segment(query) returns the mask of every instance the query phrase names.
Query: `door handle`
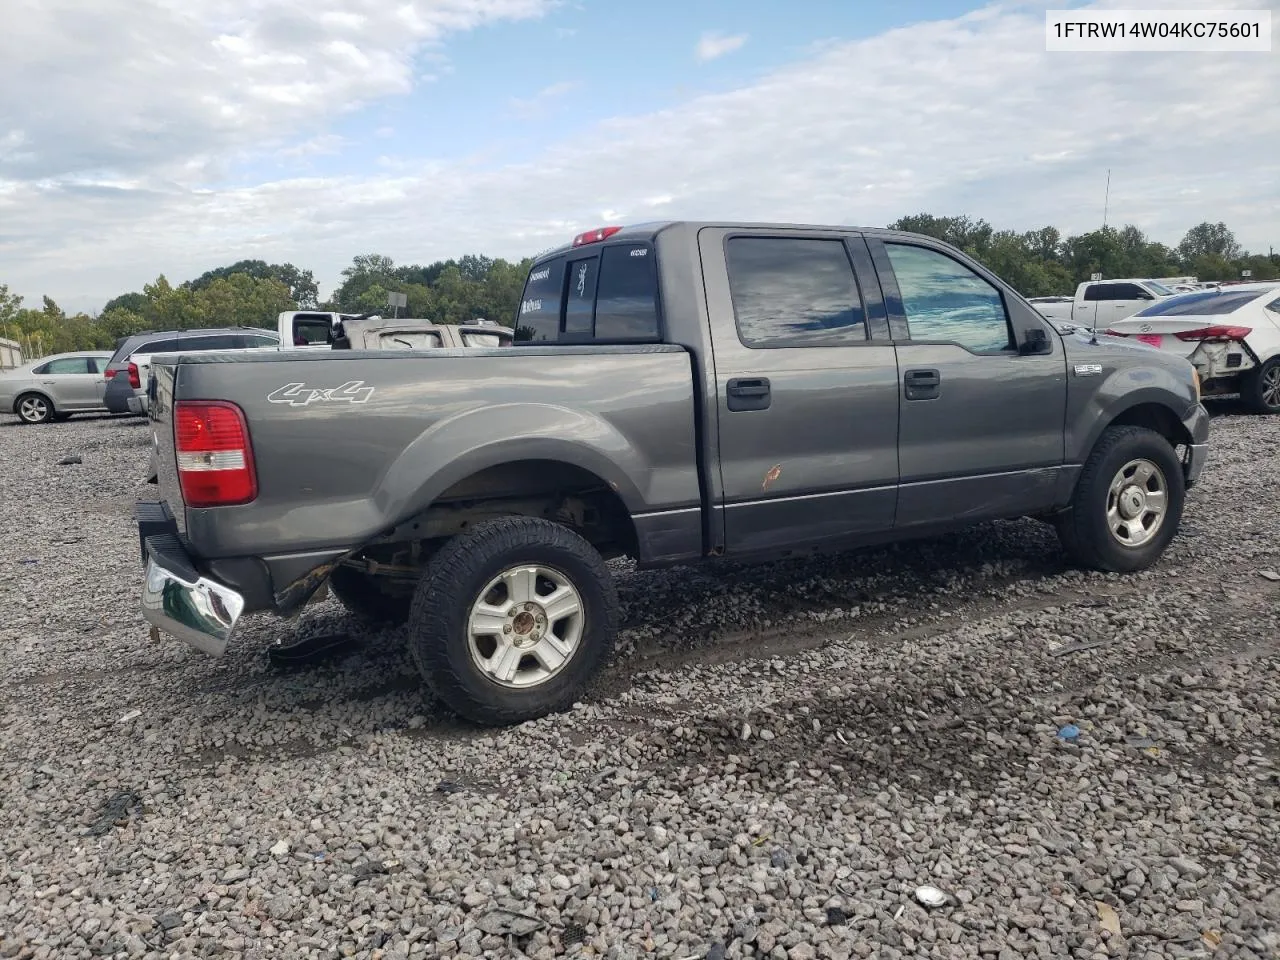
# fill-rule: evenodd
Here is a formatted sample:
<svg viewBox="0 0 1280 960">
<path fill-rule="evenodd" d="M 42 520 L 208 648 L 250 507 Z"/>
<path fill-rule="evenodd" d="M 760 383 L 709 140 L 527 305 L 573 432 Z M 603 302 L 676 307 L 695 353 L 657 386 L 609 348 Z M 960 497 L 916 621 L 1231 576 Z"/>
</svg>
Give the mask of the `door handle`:
<svg viewBox="0 0 1280 960">
<path fill-rule="evenodd" d="M 728 381 L 726 388 L 727 402 L 729 411 L 755 411 L 767 409 L 771 403 L 771 386 L 768 378 L 737 378 Z"/>
<path fill-rule="evenodd" d="M 935 399 L 940 396 L 940 384 L 941 380 L 939 371 L 934 369 L 907 370 L 904 376 L 905 397 L 909 400 L 922 400 Z"/>
</svg>

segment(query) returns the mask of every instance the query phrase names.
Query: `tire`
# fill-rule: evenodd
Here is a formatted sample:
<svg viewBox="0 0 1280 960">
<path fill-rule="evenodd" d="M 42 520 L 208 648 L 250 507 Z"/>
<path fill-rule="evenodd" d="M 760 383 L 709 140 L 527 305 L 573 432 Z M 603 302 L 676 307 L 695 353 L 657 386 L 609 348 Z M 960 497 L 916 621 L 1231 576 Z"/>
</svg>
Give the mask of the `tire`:
<svg viewBox="0 0 1280 960">
<path fill-rule="evenodd" d="M 1241 384 L 1241 396 L 1245 403 L 1253 412 L 1261 414 L 1280 414 L 1280 356 L 1270 358 L 1259 367 L 1244 378 Z"/>
<path fill-rule="evenodd" d="M 53 418 L 55 411 L 52 401 L 43 394 L 33 392 L 24 394 L 18 397 L 14 405 L 14 411 L 23 423 L 32 424 L 46 423 Z"/>
<path fill-rule="evenodd" d="M 372 625 L 386 626 L 403 624 L 408 618 L 412 600 L 412 595 L 397 595 L 382 589 L 374 576 L 346 567 L 338 566 L 330 576 L 328 583 L 330 590 L 345 608 L 359 619 Z"/>
<path fill-rule="evenodd" d="M 1105 430 L 1088 457 L 1078 481 L 1069 509 L 1056 520 L 1058 536 L 1070 560 L 1077 565 L 1105 572 L 1132 572 L 1146 569 L 1157 562 L 1178 530 L 1185 498 L 1185 480 L 1182 467 L 1171 444 L 1158 433 L 1140 426 L 1117 426 Z M 1156 494 L 1163 492 L 1163 512 L 1158 511 Z"/>
<path fill-rule="evenodd" d="M 601 555 L 575 532 L 549 521 L 518 516 L 486 521 L 448 541 L 433 558 L 417 588 L 409 620 L 409 646 L 417 666 L 436 695 L 458 715 L 480 725 L 505 727 L 569 709 L 600 671 L 613 651 L 619 620 L 617 590 Z M 485 601 L 493 612 L 472 611 Z M 481 629 L 473 631 L 473 613 Z M 555 596 L 555 606 L 544 605 Z"/>
</svg>

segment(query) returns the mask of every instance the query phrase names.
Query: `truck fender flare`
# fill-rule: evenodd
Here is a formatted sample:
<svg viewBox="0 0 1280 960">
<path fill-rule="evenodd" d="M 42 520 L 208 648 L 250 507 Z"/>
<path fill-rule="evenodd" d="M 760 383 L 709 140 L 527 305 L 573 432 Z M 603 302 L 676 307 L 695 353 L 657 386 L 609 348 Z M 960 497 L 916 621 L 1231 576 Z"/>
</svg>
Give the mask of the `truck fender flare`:
<svg viewBox="0 0 1280 960">
<path fill-rule="evenodd" d="M 1067 463 L 1084 463 L 1105 430 L 1135 408 L 1146 405 L 1154 405 L 1165 409 L 1181 430 L 1185 430 L 1183 422 L 1195 404 L 1194 396 L 1180 397 L 1188 388 L 1161 369 L 1140 368 L 1132 371 L 1126 371 L 1122 381 L 1116 381 L 1112 390 L 1107 384 L 1095 395 L 1089 405 L 1077 415 L 1075 423 L 1068 425 L 1068 447 L 1066 451 Z M 1135 389 L 1133 381 L 1138 378 L 1146 379 L 1147 384 Z M 1082 434 L 1071 430 L 1086 425 L 1087 429 Z"/>
<path fill-rule="evenodd" d="M 1168 389 L 1154 387 L 1150 389 L 1137 390 L 1103 409 L 1098 416 L 1094 418 L 1093 424 L 1075 452 L 1076 458 L 1075 462 L 1083 463 L 1089 456 L 1105 431 L 1131 411 L 1139 407 L 1160 407 L 1169 412 L 1170 420 L 1174 421 L 1180 431 L 1185 431 L 1183 420 L 1188 411 L 1179 412 Z"/>
<path fill-rule="evenodd" d="M 448 488 L 483 470 L 523 460 L 546 460 L 564 463 L 591 472 L 611 487 L 631 515 L 643 512 L 645 500 L 633 478 L 645 476 L 649 472 L 626 437 L 601 418 L 558 405 L 517 403 L 478 407 L 441 420 L 408 445 L 382 478 L 373 496 L 381 514 L 393 525 L 424 511 Z M 498 437 L 502 439 L 477 442 L 477 437 Z"/>
</svg>

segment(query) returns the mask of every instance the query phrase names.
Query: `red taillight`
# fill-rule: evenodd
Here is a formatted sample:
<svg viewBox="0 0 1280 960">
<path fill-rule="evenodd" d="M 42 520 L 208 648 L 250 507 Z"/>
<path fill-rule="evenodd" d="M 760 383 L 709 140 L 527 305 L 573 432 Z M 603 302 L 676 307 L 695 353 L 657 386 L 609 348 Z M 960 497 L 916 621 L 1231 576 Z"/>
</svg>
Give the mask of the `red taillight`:
<svg viewBox="0 0 1280 960">
<path fill-rule="evenodd" d="M 587 244 L 604 241 L 621 230 L 622 226 L 608 226 L 582 233 L 574 237 L 572 244 L 573 247 L 577 247 Z"/>
<path fill-rule="evenodd" d="M 257 497 L 257 489 L 253 453 L 243 412 L 235 404 L 219 401 L 177 401 L 174 411 L 174 427 L 177 465 L 183 499 L 190 507 L 211 507 L 248 503 Z"/>
<path fill-rule="evenodd" d="M 1240 326 L 1210 326 L 1193 330 L 1178 332 L 1174 335 L 1181 341 L 1215 341 L 1242 340 L 1251 332 L 1251 328 Z"/>
<path fill-rule="evenodd" d="M 109 381 L 113 380 L 116 372 L 116 370 L 110 368 L 106 368 L 104 372 L 104 379 Z"/>
<path fill-rule="evenodd" d="M 140 380 L 139 370 L 136 363 L 130 362 L 127 368 L 129 383 L 132 388 L 137 389 L 141 387 Z"/>
</svg>

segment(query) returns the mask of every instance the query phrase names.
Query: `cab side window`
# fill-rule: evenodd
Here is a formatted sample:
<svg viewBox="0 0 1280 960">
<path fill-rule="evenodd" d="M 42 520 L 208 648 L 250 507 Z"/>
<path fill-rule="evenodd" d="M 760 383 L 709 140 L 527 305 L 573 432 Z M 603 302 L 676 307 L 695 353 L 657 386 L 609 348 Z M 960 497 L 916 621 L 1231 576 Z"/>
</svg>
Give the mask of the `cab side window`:
<svg viewBox="0 0 1280 960">
<path fill-rule="evenodd" d="M 1011 348 L 1013 343 L 1007 311 L 1000 291 L 966 266 L 946 255 L 928 248 L 898 243 L 886 243 L 885 248 L 892 266 L 908 323 L 910 338 L 915 341 L 955 343 L 974 353 L 983 354 L 997 353 Z"/>
<path fill-rule="evenodd" d="M 866 343 L 865 313 L 849 258 L 842 240 L 738 236 L 726 240 L 726 257 L 730 288 L 739 339 L 749 348 L 815 347 Z"/>
</svg>

